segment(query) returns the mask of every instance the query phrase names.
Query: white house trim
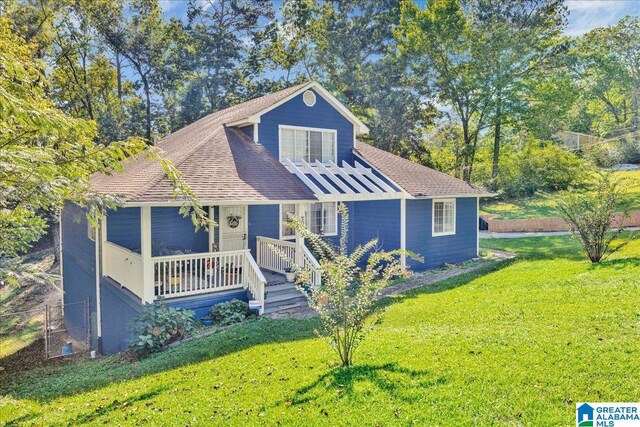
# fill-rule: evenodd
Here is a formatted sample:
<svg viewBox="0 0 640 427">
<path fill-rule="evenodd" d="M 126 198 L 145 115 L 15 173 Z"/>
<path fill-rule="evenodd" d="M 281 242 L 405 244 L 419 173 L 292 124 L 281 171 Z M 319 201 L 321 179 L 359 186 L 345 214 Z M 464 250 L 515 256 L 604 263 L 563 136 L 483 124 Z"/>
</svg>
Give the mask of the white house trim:
<svg viewBox="0 0 640 427">
<path fill-rule="evenodd" d="M 432 201 L 432 213 L 431 217 L 432 223 L 432 237 L 446 236 L 451 235 L 455 235 L 457 227 L 457 217 L 456 219 L 457 211 L 457 202 L 455 198 L 434 198 Z M 453 202 L 453 231 L 441 232 L 435 232 L 435 202 L 443 202 L 445 203 L 449 202 Z"/>
<path fill-rule="evenodd" d="M 400 201 L 400 234 L 400 248 L 402 251 L 406 251 L 406 198 L 402 198 Z M 403 252 L 400 259 L 402 267 L 406 267 L 407 263 L 406 262 L 406 256 Z"/>
<path fill-rule="evenodd" d="M 141 227 L 141 246 L 142 270 L 143 294 L 142 303 L 152 303 L 154 299 L 153 269 L 152 252 L 151 206 L 142 206 L 140 211 Z"/>
<path fill-rule="evenodd" d="M 322 202 L 391 199 L 399 199 L 404 197 L 403 193 L 385 185 L 378 186 L 372 177 L 373 171 L 362 168 L 356 169 L 343 160 L 343 168 L 330 161 L 330 168 L 317 162 L 315 167 L 303 160 L 300 164 L 296 164 L 287 159 L 284 163 L 288 170 L 300 179 L 314 194 L 318 200 Z"/>
<path fill-rule="evenodd" d="M 476 209 L 476 257 L 480 256 L 479 246 L 480 234 L 479 226 L 479 222 L 480 214 L 479 216 L 480 197 L 477 198 Z"/>
</svg>

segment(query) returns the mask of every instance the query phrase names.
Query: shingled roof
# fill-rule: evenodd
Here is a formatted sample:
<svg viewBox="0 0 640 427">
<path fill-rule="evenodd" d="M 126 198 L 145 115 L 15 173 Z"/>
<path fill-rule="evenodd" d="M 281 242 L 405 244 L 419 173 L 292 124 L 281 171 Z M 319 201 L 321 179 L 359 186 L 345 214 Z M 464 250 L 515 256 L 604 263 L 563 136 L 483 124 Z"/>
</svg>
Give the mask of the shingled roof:
<svg viewBox="0 0 640 427">
<path fill-rule="evenodd" d="M 490 196 L 493 195 L 484 189 L 470 184 L 464 181 L 408 160 L 365 143 L 359 141 L 354 152 L 393 181 L 413 197 L 477 196 Z"/>
<path fill-rule="evenodd" d="M 305 83 L 246 102 L 209 115 L 165 137 L 157 145 L 163 152 L 163 156 L 172 162 L 182 172 L 184 181 L 190 186 L 196 196 L 203 202 L 224 201 L 315 200 L 313 193 L 262 146 L 254 143 L 240 130 L 225 127 L 225 124 L 241 121 L 283 100 L 312 83 Z M 172 184 L 159 163 L 141 155 L 124 163 L 124 174 L 95 174 L 90 178 L 92 190 L 101 193 L 120 195 L 128 203 L 174 201 Z"/>
</svg>

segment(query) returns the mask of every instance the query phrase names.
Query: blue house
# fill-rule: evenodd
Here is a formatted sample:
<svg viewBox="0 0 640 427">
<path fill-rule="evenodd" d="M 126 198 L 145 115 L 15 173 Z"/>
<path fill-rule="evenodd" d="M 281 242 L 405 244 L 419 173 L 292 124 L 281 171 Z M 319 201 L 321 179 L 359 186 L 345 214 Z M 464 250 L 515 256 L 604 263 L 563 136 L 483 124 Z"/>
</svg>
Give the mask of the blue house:
<svg viewBox="0 0 640 427">
<path fill-rule="evenodd" d="M 64 303 L 90 300 L 93 343 L 105 353 L 113 353 L 127 348 L 126 325 L 142 306 L 163 297 L 168 305 L 193 309 L 200 317 L 215 303 L 235 298 L 253 301 L 262 314 L 306 303 L 304 298 L 282 275 L 288 266 L 272 249 L 272 244 L 300 263 L 318 265 L 302 238 L 283 224 L 290 213 L 303 219 L 311 230 L 336 241 L 340 232 L 337 204 L 344 201 L 350 212 L 349 246 L 353 247 L 377 237 L 382 249 L 406 249 L 424 256 L 425 263 L 404 262 L 415 271 L 474 258 L 478 253 L 478 198 L 488 195 L 484 190 L 358 141 L 369 128 L 317 82 L 308 82 L 213 113 L 168 136 L 157 144 L 182 175 L 217 226 L 195 231 L 190 220 L 178 214 L 182 201 L 175 199 L 172 184 L 159 164 L 144 157 L 126 161 L 123 174 L 91 176 L 92 191 L 120 196 L 124 207 L 108 212 L 97 229 L 88 225 L 82 207 L 68 203 L 63 212 L 62 227 Z M 316 287 L 322 279 L 320 272 L 311 279 Z"/>
</svg>

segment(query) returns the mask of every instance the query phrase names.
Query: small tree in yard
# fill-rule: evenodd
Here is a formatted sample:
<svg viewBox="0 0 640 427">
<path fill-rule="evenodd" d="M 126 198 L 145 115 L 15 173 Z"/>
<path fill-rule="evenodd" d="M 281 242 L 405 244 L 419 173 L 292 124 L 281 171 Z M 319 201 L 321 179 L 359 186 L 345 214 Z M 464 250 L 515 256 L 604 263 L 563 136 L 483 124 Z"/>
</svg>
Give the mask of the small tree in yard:
<svg viewBox="0 0 640 427">
<path fill-rule="evenodd" d="M 592 263 L 597 263 L 624 246 L 626 241 L 616 246 L 611 243 L 618 238 L 623 231 L 622 222 L 628 215 L 629 208 L 628 202 L 619 189 L 619 182 L 613 180 L 607 175 L 602 175 L 596 184 L 594 191 L 582 193 L 574 192 L 566 192 L 558 199 L 558 210 L 560 215 L 568 224 L 571 232 L 580 242 Z M 617 207 L 621 209 L 619 221 L 615 230 L 610 231 Z"/>
<path fill-rule="evenodd" d="M 410 252 L 397 250 L 393 251 L 385 251 L 375 250 L 379 240 L 375 239 L 357 247 L 350 255 L 347 250 L 348 222 L 348 214 L 346 206 L 341 203 L 338 208 L 341 219 L 341 231 L 338 249 L 318 235 L 309 231 L 301 219 L 290 216 L 287 225 L 293 228 L 310 243 L 313 250 L 318 254 L 320 266 L 323 276 L 323 284 L 318 288 L 306 293 L 310 305 L 318 314 L 322 323 L 322 335 L 328 338 L 331 345 L 338 354 L 343 366 L 351 366 L 354 353 L 368 331 L 366 320 L 369 315 L 376 311 L 375 301 L 380 290 L 389 284 L 392 279 L 405 276 L 409 273 L 401 264 L 399 258 L 403 255 L 416 259 L 421 259 Z M 291 263 L 294 270 L 298 273 L 297 282 L 299 286 L 309 283 L 314 270 L 297 265 L 282 253 L 278 252 L 281 257 Z"/>
</svg>

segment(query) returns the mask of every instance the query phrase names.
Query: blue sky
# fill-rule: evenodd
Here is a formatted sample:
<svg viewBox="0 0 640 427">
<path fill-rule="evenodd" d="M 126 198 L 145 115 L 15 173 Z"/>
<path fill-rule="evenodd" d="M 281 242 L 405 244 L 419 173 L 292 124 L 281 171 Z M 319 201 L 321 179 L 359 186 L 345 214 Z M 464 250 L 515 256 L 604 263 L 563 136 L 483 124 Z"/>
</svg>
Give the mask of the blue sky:
<svg viewBox="0 0 640 427">
<path fill-rule="evenodd" d="M 604 26 L 614 25 L 623 17 L 627 15 L 633 15 L 640 16 L 640 0 L 569 0 L 565 2 L 569 9 L 570 13 L 568 20 L 568 25 L 565 31 L 566 35 L 575 36 L 580 35 L 594 28 Z M 186 10 L 187 0 L 159 0 L 167 16 L 175 16 L 184 17 Z M 274 1 L 277 9 L 281 1 Z M 424 0 L 419 0 L 416 2 L 424 4 Z"/>
</svg>

